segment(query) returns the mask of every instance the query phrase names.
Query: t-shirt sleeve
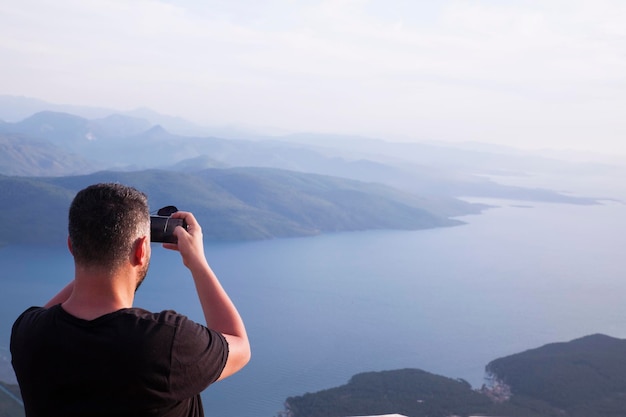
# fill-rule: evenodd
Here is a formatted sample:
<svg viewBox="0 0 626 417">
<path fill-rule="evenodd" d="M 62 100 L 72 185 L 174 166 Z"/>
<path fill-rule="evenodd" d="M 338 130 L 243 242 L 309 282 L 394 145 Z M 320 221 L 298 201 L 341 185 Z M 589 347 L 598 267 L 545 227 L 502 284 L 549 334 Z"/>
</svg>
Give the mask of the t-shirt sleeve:
<svg viewBox="0 0 626 417">
<path fill-rule="evenodd" d="M 225 366 L 228 355 L 228 343 L 222 334 L 181 316 L 177 327 L 172 346 L 171 359 L 170 389 L 173 396 L 181 399 L 190 397 L 199 393 L 219 378 Z"/>
</svg>

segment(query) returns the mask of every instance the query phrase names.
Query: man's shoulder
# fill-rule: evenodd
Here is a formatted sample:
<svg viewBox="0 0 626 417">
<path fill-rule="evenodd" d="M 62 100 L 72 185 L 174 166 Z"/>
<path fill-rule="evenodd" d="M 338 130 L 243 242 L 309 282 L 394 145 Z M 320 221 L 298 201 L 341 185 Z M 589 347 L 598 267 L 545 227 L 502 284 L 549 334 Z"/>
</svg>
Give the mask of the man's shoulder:
<svg viewBox="0 0 626 417">
<path fill-rule="evenodd" d="M 118 323 L 124 327 L 137 329 L 139 333 L 148 334 L 155 336 L 158 334 L 162 337 L 167 334 L 178 341 L 177 344 L 186 344 L 206 346 L 208 344 L 217 344 L 226 346 L 227 342 L 222 334 L 188 318 L 188 317 L 173 310 L 165 310 L 157 312 L 153 312 L 140 308 L 129 308 L 116 312 L 123 317 L 124 324 Z M 163 331 L 155 331 L 160 328 Z M 164 329 L 170 329 L 169 332 Z"/>
<path fill-rule="evenodd" d="M 25 319 L 32 320 L 49 313 L 50 308 L 47 308 L 39 306 L 32 306 L 27 309 L 21 313 L 15 321 L 14 325 L 18 324 Z"/>
<path fill-rule="evenodd" d="M 31 306 L 22 312 L 20 316 L 28 315 L 33 314 L 40 314 L 40 313 L 48 311 L 50 309 L 40 306 Z"/>
<path fill-rule="evenodd" d="M 47 332 L 55 322 L 55 311 L 49 309 L 49 308 L 34 306 L 27 309 L 16 318 L 11 329 L 11 349 L 16 340 L 25 340 L 36 335 Z"/>
<path fill-rule="evenodd" d="M 173 310 L 163 310 L 158 312 L 154 312 L 143 309 L 143 308 L 134 307 L 121 310 L 118 314 L 135 318 L 138 320 L 143 321 L 175 326 L 178 327 L 185 324 L 197 324 L 188 318 L 188 317 Z"/>
</svg>

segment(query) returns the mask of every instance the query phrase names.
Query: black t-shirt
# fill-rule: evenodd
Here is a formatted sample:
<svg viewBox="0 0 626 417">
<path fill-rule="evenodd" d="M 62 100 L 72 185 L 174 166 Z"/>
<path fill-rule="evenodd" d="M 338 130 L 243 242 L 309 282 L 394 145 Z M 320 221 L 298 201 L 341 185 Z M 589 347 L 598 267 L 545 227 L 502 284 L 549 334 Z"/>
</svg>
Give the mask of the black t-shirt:
<svg viewBox="0 0 626 417">
<path fill-rule="evenodd" d="M 203 411 L 199 393 L 219 377 L 225 365 L 228 354 L 228 346 L 224 336 L 172 311 L 153 313 L 137 308 L 123 309 L 92 320 L 83 320 L 66 313 L 59 304 L 50 308 L 32 307 L 24 312 L 14 323 L 11 336 L 12 363 L 20 386 L 27 417 L 52 416 L 66 417 L 79 416 L 168 416 L 203 416 Z"/>
</svg>

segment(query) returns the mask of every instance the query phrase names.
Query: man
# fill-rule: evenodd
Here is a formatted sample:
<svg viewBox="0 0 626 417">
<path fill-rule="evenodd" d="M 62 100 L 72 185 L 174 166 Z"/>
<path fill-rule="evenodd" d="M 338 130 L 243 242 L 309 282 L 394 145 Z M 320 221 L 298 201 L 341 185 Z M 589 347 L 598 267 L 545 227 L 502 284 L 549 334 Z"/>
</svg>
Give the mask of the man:
<svg viewBox="0 0 626 417">
<path fill-rule="evenodd" d="M 194 281 L 206 322 L 206 327 L 172 311 L 153 313 L 132 306 L 135 292 L 146 275 L 151 255 L 149 210 L 146 196 L 133 188 L 117 184 L 96 184 L 77 193 L 70 207 L 68 247 L 74 258 L 75 278 L 43 307 L 31 307 L 16 320 L 11 335 L 12 360 L 28 417 L 38 416 L 203 416 L 200 394 L 209 384 L 238 372 L 250 359 L 250 347 L 242 319 L 207 262 L 204 252 L 201 227 L 190 212 L 175 212 L 172 217 L 186 220 L 188 228 L 177 227 L 174 232 L 178 244 L 162 244 L 166 248 L 179 252 Z"/>
</svg>

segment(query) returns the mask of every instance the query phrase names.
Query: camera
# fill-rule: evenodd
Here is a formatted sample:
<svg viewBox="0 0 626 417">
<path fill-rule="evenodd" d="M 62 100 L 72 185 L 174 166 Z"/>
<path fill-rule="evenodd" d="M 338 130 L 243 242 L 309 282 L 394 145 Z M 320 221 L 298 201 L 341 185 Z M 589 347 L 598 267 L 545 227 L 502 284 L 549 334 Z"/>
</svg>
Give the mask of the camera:
<svg viewBox="0 0 626 417">
<path fill-rule="evenodd" d="M 157 215 L 150 215 L 150 229 L 151 233 L 150 238 L 151 242 L 172 243 L 177 243 L 177 239 L 173 232 L 177 226 L 182 226 L 186 231 L 187 227 L 187 223 L 183 219 L 171 218 L 171 215 L 178 210 L 173 206 L 168 206 L 159 210 Z"/>
</svg>

